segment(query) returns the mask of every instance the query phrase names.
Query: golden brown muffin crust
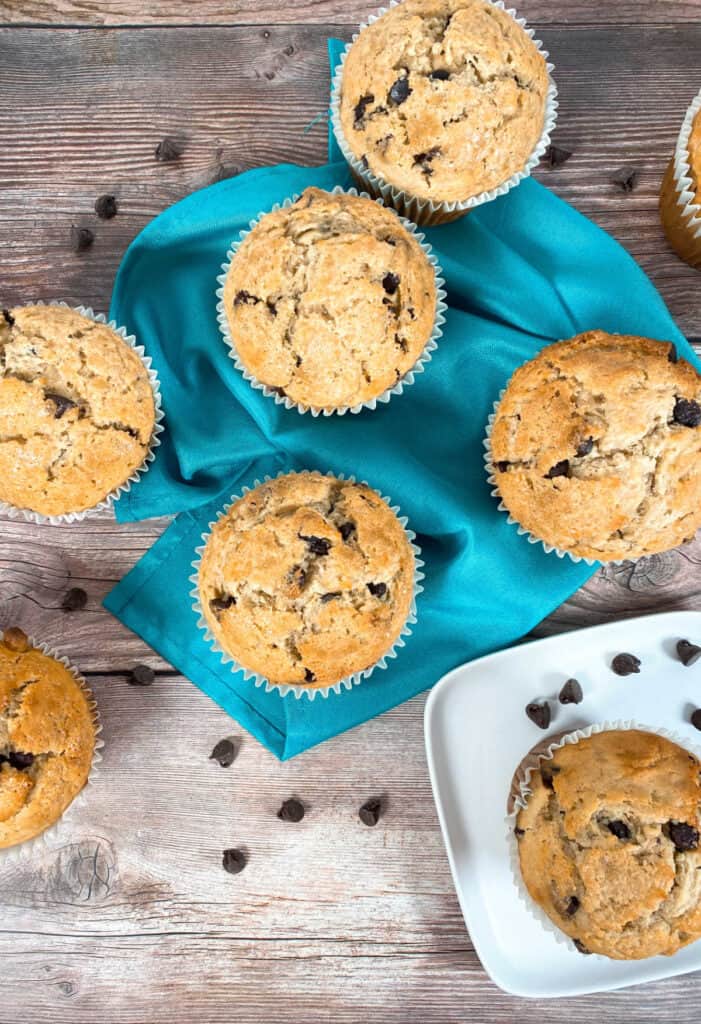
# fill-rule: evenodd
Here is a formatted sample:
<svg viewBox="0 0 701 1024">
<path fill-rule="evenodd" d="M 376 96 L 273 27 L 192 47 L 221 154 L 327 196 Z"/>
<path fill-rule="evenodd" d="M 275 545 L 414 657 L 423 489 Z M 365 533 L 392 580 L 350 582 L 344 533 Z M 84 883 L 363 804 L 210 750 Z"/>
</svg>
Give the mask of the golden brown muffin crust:
<svg viewBox="0 0 701 1024">
<path fill-rule="evenodd" d="M 95 731 L 92 712 L 85 693 L 70 671 L 57 660 L 32 647 L 21 630 L 14 628 L 5 631 L 0 647 L 0 848 L 12 846 L 36 836 L 58 820 L 86 783 L 91 766 L 95 743 Z"/>
<path fill-rule="evenodd" d="M 294 205 L 265 215 L 242 243 L 232 262 L 224 287 L 223 302 L 234 344 L 242 362 L 258 381 L 278 390 L 300 405 L 329 409 L 355 405 L 370 400 L 396 384 L 415 364 L 431 335 L 436 314 L 435 271 L 420 246 L 393 212 L 366 198 L 308 188 Z"/>
<path fill-rule="evenodd" d="M 57 306 L 25 306 L 5 311 L 0 317 L 0 500 L 47 515 L 57 515 L 91 509 L 133 474 L 146 458 L 155 422 L 154 397 L 148 374 L 139 357 L 115 331 L 70 309 Z"/>
<path fill-rule="evenodd" d="M 356 159 L 365 160 L 371 172 L 410 195 L 439 202 L 461 201 L 497 186 L 524 168 L 543 131 L 549 81 L 545 60 L 529 37 L 510 15 L 483 0 L 405 0 L 362 31 L 346 56 L 341 89 L 340 116 L 343 133 Z"/>
<path fill-rule="evenodd" d="M 690 170 L 693 186 L 695 190 L 695 203 L 701 205 L 701 110 L 699 110 L 694 119 L 690 136 L 688 149 Z"/>
<path fill-rule="evenodd" d="M 398 639 L 412 604 L 414 560 L 412 549 L 399 520 L 383 500 L 368 487 L 313 473 L 293 473 L 263 484 L 237 501 L 213 528 L 202 557 L 199 573 L 199 596 L 206 620 L 219 645 L 242 665 L 275 683 L 318 687 L 331 685 L 374 664 Z"/>
<path fill-rule="evenodd" d="M 498 492 L 513 517 L 533 535 L 558 548 L 583 557 L 603 560 L 632 558 L 669 549 L 692 537 L 701 521 L 701 377 L 689 363 L 677 359 L 673 345 L 648 339 L 593 331 L 544 348 L 537 357 L 517 370 L 499 404 L 491 434 L 491 450 Z"/>
<path fill-rule="evenodd" d="M 669 955 L 701 936 L 700 764 L 697 759 L 679 746 L 655 734 L 634 730 L 605 731 L 556 750 L 530 778 L 531 795 L 515 821 L 521 872 L 529 893 L 558 927 L 579 943 L 582 950 L 618 959 L 639 959 L 659 954 Z"/>
</svg>

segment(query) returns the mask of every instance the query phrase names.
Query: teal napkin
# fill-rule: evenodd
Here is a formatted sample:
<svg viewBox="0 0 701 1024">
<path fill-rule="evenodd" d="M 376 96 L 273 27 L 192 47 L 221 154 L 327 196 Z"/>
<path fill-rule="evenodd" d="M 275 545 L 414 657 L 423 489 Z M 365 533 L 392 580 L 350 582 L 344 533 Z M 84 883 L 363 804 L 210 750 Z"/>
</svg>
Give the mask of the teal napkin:
<svg viewBox="0 0 701 1024">
<path fill-rule="evenodd" d="M 481 460 L 485 424 L 492 405 L 514 369 L 549 342 L 595 327 L 674 341 L 685 359 L 695 358 L 648 278 L 614 240 L 532 179 L 461 220 L 426 232 L 444 270 L 449 306 L 444 333 L 431 364 L 404 393 L 372 412 L 318 419 L 283 409 L 251 388 L 236 371 L 219 336 L 215 313 L 215 281 L 229 244 L 256 214 L 311 184 L 326 189 L 351 183 L 345 164 L 335 160 L 317 169 L 286 165 L 257 169 L 193 194 L 155 218 L 131 245 L 118 272 L 110 314 L 136 335 L 152 357 L 161 381 L 167 428 L 155 463 L 116 507 L 120 521 L 181 512 L 162 537 L 104 601 L 107 607 L 281 758 L 287 758 L 401 703 L 436 682 L 451 667 L 517 641 L 588 578 L 592 568 L 550 555 L 517 534 L 491 496 Z M 200 536 L 228 498 L 264 475 L 295 468 L 330 470 L 363 479 L 398 503 L 417 533 L 426 564 L 425 590 L 418 600 L 418 622 L 398 658 L 352 691 L 312 701 L 262 691 L 229 670 L 201 639 L 189 596 L 191 564 Z M 331 42 L 332 63 L 342 44 Z"/>
</svg>

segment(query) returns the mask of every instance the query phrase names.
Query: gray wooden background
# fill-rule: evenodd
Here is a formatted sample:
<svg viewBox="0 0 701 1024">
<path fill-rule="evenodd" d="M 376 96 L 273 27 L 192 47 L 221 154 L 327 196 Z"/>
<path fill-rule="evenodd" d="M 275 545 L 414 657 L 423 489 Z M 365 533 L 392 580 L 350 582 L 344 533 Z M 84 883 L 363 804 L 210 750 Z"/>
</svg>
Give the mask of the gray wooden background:
<svg viewBox="0 0 701 1024">
<path fill-rule="evenodd" d="M 612 1024 L 650 1021 L 693 1022 L 701 1011 L 701 988 L 695 975 L 609 995 L 538 1004 L 505 996 L 486 977 L 466 935 L 449 875 L 427 779 L 422 738 L 423 696 L 282 766 L 196 689 L 100 608 L 101 599 L 163 530 L 163 520 L 119 527 L 104 517 L 83 527 L 44 527 L 0 520 L 0 625 L 16 624 L 67 652 L 89 677 L 103 711 L 106 745 L 103 768 L 70 829 L 46 852 L 0 867 L 0 1024 L 246 1022 L 354 1024 L 366 1020 L 412 1024 L 570 1021 L 598 1017 Z M 114 273 L 129 241 L 158 212 L 197 187 L 257 165 L 287 160 L 317 164 L 325 158 L 325 125 L 304 128 L 325 109 L 328 87 L 325 40 L 330 33 L 346 37 L 375 4 L 351 0 L 150 0 L 0 0 L 0 304 L 59 298 L 107 310 Z M 538 177 L 619 239 L 649 272 L 688 337 L 701 341 L 701 278 L 668 251 L 657 220 L 657 189 L 685 108 L 701 84 L 701 0 L 524 0 L 519 9 L 537 27 L 556 64 L 562 111 L 554 141 L 574 154 L 561 169 L 540 169 Z M 538 635 L 655 610 L 701 607 L 701 540 L 680 551 L 603 571 L 537 628 Z M 214 742 L 230 734 L 241 738 L 240 756 L 228 771 L 207 759 Z M 365 828 L 356 817 L 361 802 L 384 793 L 388 811 L 375 829 Z M 274 816 L 282 798 L 299 796 L 309 808 L 302 824 L 284 824 Z M 236 878 L 221 871 L 221 850 L 241 845 L 251 859 Z M 154 148 L 166 134 L 180 138 L 184 154 L 174 163 L 157 163 Z M 147 690 L 128 686 L 127 673 L 139 661 L 156 669 L 156 682 Z M 97 221 L 92 210 L 98 194 L 115 193 L 120 213 L 110 222 Z M 91 227 L 97 237 L 91 250 L 78 256 L 70 246 L 71 225 Z M 61 599 L 70 586 L 84 587 L 90 597 L 83 611 L 62 612 Z M 624 165 L 640 171 L 635 191 L 626 194 L 611 180 Z"/>
</svg>

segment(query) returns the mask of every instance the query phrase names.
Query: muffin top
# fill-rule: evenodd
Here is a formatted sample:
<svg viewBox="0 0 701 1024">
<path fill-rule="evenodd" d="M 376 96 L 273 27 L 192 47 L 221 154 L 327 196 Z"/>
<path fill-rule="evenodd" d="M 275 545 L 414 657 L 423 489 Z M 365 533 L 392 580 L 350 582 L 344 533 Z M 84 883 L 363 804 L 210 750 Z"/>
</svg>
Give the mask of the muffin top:
<svg viewBox="0 0 701 1024">
<path fill-rule="evenodd" d="M 695 203 L 701 205 L 701 109 L 694 118 L 688 146 L 690 172 L 695 191 Z"/>
<path fill-rule="evenodd" d="M 293 205 L 265 215 L 242 243 L 234 257 L 224 285 L 223 302 L 234 344 L 240 358 L 254 378 L 304 406 L 328 409 L 350 407 L 370 400 L 396 384 L 416 363 L 432 333 L 437 301 L 434 270 L 416 238 L 405 229 L 394 212 L 367 198 L 308 188 Z"/>
<path fill-rule="evenodd" d="M 529 785 L 533 792 L 515 820 L 521 873 L 530 895 L 562 931 L 575 940 L 581 952 L 598 953 L 614 959 L 640 959 L 659 954 L 669 955 L 701 935 L 701 853 L 699 849 L 700 761 L 677 745 L 657 735 L 641 731 L 615 730 L 599 733 L 560 748 L 533 773 Z"/>
<path fill-rule="evenodd" d="M 216 523 L 206 544 L 199 572 L 199 596 L 206 620 L 219 645 L 242 665 L 275 683 L 317 687 L 330 685 L 377 662 L 399 636 L 412 604 L 414 560 L 412 549 L 399 520 L 378 494 L 366 486 L 313 473 L 293 473 L 263 484 L 235 503 Z"/>
<path fill-rule="evenodd" d="M 343 134 L 354 156 L 367 164 L 368 169 L 389 184 L 419 198 L 441 202 L 462 201 L 499 185 L 524 168 L 543 131 L 549 81 L 545 60 L 528 35 L 508 13 L 483 0 L 406 0 L 363 29 L 347 54 L 341 82 L 340 117 Z"/>
<path fill-rule="evenodd" d="M 0 318 L 0 501 L 47 515 L 58 515 L 90 509 L 131 476 L 146 458 L 155 420 L 154 396 L 146 368 L 133 350 L 113 329 L 62 306 L 26 306 L 4 311 Z"/>
<path fill-rule="evenodd" d="M 95 742 L 93 716 L 85 693 L 71 673 L 62 663 L 32 647 L 22 630 L 13 628 L 5 630 L 0 646 L 0 848 L 10 847 L 34 837 L 58 820 L 86 783 L 91 765 Z"/>
<path fill-rule="evenodd" d="M 701 522 L 701 377 L 689 363 L 678 359 L 673 345 L 634 336 L 612 335 L 596 330 L 547 347 L 514 374 L 498 406 L 491 437 L 491 452 L 498 492 L 511 515 L 534 536 L 558 548 L 586 558 L 606 560 L 632 558 L 666 550 L 692 537 Z"/>
</svg>

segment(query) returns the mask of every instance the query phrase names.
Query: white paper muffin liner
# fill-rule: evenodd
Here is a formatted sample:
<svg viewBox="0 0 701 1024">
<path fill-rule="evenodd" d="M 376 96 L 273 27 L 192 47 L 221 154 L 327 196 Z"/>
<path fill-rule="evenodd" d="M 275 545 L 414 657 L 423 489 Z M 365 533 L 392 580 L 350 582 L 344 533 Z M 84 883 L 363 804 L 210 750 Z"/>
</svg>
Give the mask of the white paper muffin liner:
<svg viewBox="0 0 701 1024">
<path fill-rule="evenodd" d="M 331 92 L 330 118 L 336 140 L 354 175 L 385 202 L 419 225 L 426 226 L 443 223 L 457 218 L 478 206 L 504 195 L 530 175 L 541 159 L 550 143 L 557 117 L 557 89 L 552 76 L 554 65 L 548 61 L 549 54 L 523 19 L 518 16 L 515 10 L 506 7 L 502 0 L 486 0 L 493 6 L 505 11 L 525 31 L 545 60 L 549 82 L 546 98 L 544 123 L 541 135 L 524 167 L 499 185 L 463 200 L 439 202 L 417 197 L 390 184 L 366 167 L 353 153 L 343 133 L 340 114 L 341 89 L 344 65 L 350 48 L 364 29 L 402 1 L 390 0 L 388 6 L 381 8 L 363 23 L 343 52 L 333 77 Z"/>
<path fill-rule="evenodd" d="M 390 209 L 407 231 L 416 239 L 434 271 L 436 292 L 436 307 L 433 328 L 421 354 L 407 373 L 392 386 L 373 398 L 353 406 L 327 408 L 310 406 L 295 402 L 287 395 L 282 396 L 276 389 L 262 383 L 249 371 L 239 356 L 230 328 L 223 301 L 224 285 L 234 257 L 244 240 L 267 214 L 289 207 L 301 197 L 298 193 L 265 211 L 249 222 L 249 228 L 240 232 L 238 240 L 231 245 L 217 281 L 219 286 L 216 291 L 217 305 L 217 320 L 230 357 L 239 371 L 251 386 L 287 409 L 295 409 L 302 414 L 309 412 L 315 417 L 319 416 L 344 415 L 349 412 L 355 414 L 366 408 L 374 411 L 378 402 L 388 403 L 393 395 L 401 395 L 405 388 L 413 384 L 417 374 L 424 372 L 426 364 L 430 361 L 442 334 L 446 308 L 444 282 L 441 268 L 431 246 L 413 223 Z M 366 198 L 384 207 L 383 202 L 353 188 L 345 189 L 336 185 L 329 194 L 346 194 Z"/>
<path fill-rule="evenodd" d="M 68 659 L 45 644 L 28 636 L 28 643 L 34 648 L 64 665 L 79 685 L 87 699 L 95 732 L 95 742 L 90 770 L 85 784 L 56 822 L 49 826 L 37 836 L 10 847 L 0 849 L 0 867 L 25 859 L 30 854 L 45 851 L 54 840 L 63 838 L 67 831 L 66 827 L 72 820 L 85 798 L 87 787 L 98 776 L 105 741 L 101 737 L 102 728 L 98 708 L 91 689 L 84 678 Z"/>
<path fill-rule="evenodd" d="M 304 695 L 312 702 L 317 696 L 327 698 L 331 692 L 338 694 L 360 684 L 377 669 L 387 669 L 389 659 L 394 659 L 412 632 L 412 626 L 417 622 L 417 597 L 424 589 L 421 583 L 425 576 L 421 570 L 425 563 L 420 559 L 421 549 L 414 543 L 416 536 L 408 527 L 408 519 L 401 515 L 398 507 L 391 504 L 390 499 L 374 491 L 396 516 L 410 544 L 414 557 L 413 594 L 408 616 L 398 637 L 378 661 L 367 668 L 348 676 L 329 686 L 323 687 L 311 687 L 274 683 L 262 675 L 247 669 L 221 648 L 210 630 L 202 609 L 199 593 L 199 571 L 202 557 L 213 526 L 225 515 L 233 505 L 248 493 L 265 483 L 282 476 L 291 475 L 289 471 L 282 471 L 273 477 L 266 475 L 263 480 L 255 480 L 250 487 L 245 487 L 226 504 L 217 518 L 208 524 L 208 528 L 201 536 L 202 544 L 195 549 L 196 558 L 191 564 L 194 571 L 188 580 L 194 585 L 190 595 L 193 600 L 193 609 L 198 617 L 197 625 L 211 648 L 221 656 L 222 663 L 231 665 L 231 673 L 242 672 L 245 680 L 250 680 L 258 687 L 264 687 L 266 692 L 276 691 L 283 697 L 293 695 L 298 700 Z M 356 483 L 355 477 L 330 472 L 321 475 L 351 483 Z M 311 471 L 305 470 L 295 475 L 308 475 Z"/>
<path fill-rule="evenodd" d="M 135 336 L 127 334 L 126 329 L 117 325 L 113 320 L 108 321 L 104 314 L 96 313 L 89 307 L 79 306 L 73 307 L 62 301 L 46 302 L 40 300 L 23 305 L 39 306 L 58 306 L 70 309 L 98 323 L 105 324 L 118 334 L 130 348 L 136 352 L 147 371 L 153 393 L 155 415 L 154 426 L 148 451 L 141 465 L 133 472 L 129 478 L 118 486 L 96 505 L 86 510 L 55 515 L 47 515 L 0 501 L 0 513 L 13 518 L 21 518 L 39 524 L 56 524 L 80 521 L 112 506 L 115 500 L 122 494 L 130 490 L 132 484 L 138 480 L 148 469 L 150 464 L 155 458 L 155 450 L 160 444 L 159 436 L 164 428 L 162 424 L 163 416 L 159 379 L 156 372 L 152 367 L 152 359 L 146 355 L 144 347 L 137 344 Z"/>
<path fill-rule="evenodd" d="M 698 239 L 701 251 L 701 205 L 697 204 L 689 159 L 689 142 L 693 123 L 701 108 L 701 90 L 689 106 L 678 137 L 673 162 L 673 176 L 680 216 L 686 223 L 691 239 Z"/>
<path fill-rule="evenodd" d="M 595 734 L 610 731 L 641 731 L 657 735 L 672 742 L 701 760 L 701 751 L 669 730 L 642 725 L 632 720 L 617 720 L 593 724 L 585 728 L 574 730 L 548 744 L 540 754 L 531 756 L 527 754 L 519 771 L 518 794 L 514 802 L 514 809 L 505 817 L 506 833 L 511 871 L 520 902 L 528 912 L 559 944 L 567 947 L 578 956 L 582 955 L 577 949 L 572 939 L 555 924 L 536 901 L 531 896 L 524 882 L 520 867 L 518 840 L 514 831 L 519 811 L 526 805 L 531 794 L 529 783 L 534 770 L 545 760 L 551 759 L 555 751 L 566 745 L 572 745 Z M 608 963 L 611 959 L 601 954 L 593 953 L 587 955 Z"/>
</svg>

